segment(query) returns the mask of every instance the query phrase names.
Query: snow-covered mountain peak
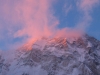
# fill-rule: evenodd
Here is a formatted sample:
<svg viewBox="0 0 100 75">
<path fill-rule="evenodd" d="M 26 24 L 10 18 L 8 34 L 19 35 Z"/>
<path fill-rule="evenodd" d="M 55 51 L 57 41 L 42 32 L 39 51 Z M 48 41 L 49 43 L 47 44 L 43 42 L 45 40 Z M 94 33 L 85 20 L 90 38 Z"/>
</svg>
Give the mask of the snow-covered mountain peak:
<svg viewBox="0 0 100 75">
<path fill-rule="evenodd" d="M 41 38 L 37 40 L 33 41 L 35 42 L 25 44 L 25 45 L 14 52 L 12 56 L 14 56 L 11 60 L 11 56 L 10 58 L 10 62 L 9 62 L 5 60 L 9 60 L 9 58 L 7 59 L 3 58 L 3 56 L 0 57 L 0 75 L 100 75 L 100 71 L 99 73 L 100 67 L 100 41 L 99 41 L 94 38 L 87 35 L 82 36 L 84 37 L 74 38 L 76 37 L 68 38 L 64 37 L 48 38 Z"/>
</svg>

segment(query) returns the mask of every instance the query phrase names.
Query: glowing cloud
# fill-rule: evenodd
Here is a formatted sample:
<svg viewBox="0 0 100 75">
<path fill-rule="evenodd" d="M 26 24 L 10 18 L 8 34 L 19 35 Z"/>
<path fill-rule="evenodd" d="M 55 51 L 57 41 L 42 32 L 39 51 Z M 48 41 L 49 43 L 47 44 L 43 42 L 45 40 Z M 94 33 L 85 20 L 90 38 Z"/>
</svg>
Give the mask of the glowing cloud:
<svg viewBox="0 0 100 75">
<path fill-rule="evenodd" d="M 51 11 L 51 6 L 50 8 L 52 1 L 48 0 L 20 0 L 22 1 L 17 0 L 13 1 L 14 0 L 5 0 L 6 3 L 2 2 L 3 3 L 2 5 L 2 9 L 1 7 L 3 16 L 6 20 L 13 22 L 14 24 L 13 23 L 12 28 L 13 26 L 14 25 L 16 25 L 15 27 L 18 27 L 15 23 L 19 23 L 18 22 L 22 24 L 19 24 L 19 25 L 19 29 L 14 33 L 14 37 L 20 37 L 27 36 L 31 38 L 32 37 L 47 36 L 49 36 L 53 33 L 50 33 L 54 30 L 55 26 L 59 23 L 58 22 L 54 16 L 53 15 Z"/>
<path fill-rule="evenodd" d="M 55 16 L 52 14 L 54 13 L 52 7 L 53 1 L 51 0 L 2 0 L 0 4 L 0 10 L 1 10 L 0 14 L 1 18 L 8 24 L 1 25 L 0 27 L 5 27 L 1 30 L 5 31 L 6 28 L 7 32 L 5 35 L 7 37 L 9 37 L 13 39 L 13 38 L 22 37 L 23 39 L 23 36 L 25 41 L 35 38 L 46 37 L 56 36 L 54 35 L 59 36 L 63 36 L 70 37 L 75 36 L 75 37 L 80 35 L 81 33 L 80 34 L 77 30 L 73 29 L 66 28 L 62 29 L 57 28 L 57 26 L 59 23 L 59 22 Z M 81 5 L 82 9 L 84 4 L 80 4 L 82 5 L 82 7 Z M 70 9 L 69 7 L 68 11 Z"/>
</svg>

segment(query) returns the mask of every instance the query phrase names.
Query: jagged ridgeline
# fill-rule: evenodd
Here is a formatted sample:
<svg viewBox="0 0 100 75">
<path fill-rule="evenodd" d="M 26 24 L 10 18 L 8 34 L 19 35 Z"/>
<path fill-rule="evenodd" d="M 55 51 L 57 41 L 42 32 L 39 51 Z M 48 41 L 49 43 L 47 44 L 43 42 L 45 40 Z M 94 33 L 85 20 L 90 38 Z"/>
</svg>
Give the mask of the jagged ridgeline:
<svg viewBox="0 0 100 75">
<path fill-rule="evenodd" d="M 87 35 L 82 36 L 84 37 L 74 38 L 60 38 L 62 37 L 49 39 L 47 38 L 42 38 L 38 40 L 34 43 L 31 45 L 26 45 L 21 48 L 17 49 L 19 50 L 7 51 L 3 52 L 2 50 L 0 53 L 0 75 L 100 75 L 100 41 L 99 41 L 94 38 Z"/>
</svg>

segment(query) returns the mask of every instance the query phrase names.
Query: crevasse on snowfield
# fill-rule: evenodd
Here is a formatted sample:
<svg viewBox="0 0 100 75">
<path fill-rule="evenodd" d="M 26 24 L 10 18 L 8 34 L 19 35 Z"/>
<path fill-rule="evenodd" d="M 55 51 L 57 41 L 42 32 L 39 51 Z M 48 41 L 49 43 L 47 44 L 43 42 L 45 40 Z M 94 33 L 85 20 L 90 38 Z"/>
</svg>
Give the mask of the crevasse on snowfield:
<svg viewBox="0 0 100 75">
<path fill-rule="evenodd" d="M 75 37 L 68 39 L 70 38 L 60 38 L 62 37 L 49 39 L 45 38 L 42 38 L 38 40 L 33 44 L 28 44 L 17 50 L 11 51 L 0 51 L 0 75 L 100 75 L 100 41 L 99 41 L 94 38 L 87 35 L 82 36 L 84 37 L 77 38 L 73 38 Z"/>
</svg>

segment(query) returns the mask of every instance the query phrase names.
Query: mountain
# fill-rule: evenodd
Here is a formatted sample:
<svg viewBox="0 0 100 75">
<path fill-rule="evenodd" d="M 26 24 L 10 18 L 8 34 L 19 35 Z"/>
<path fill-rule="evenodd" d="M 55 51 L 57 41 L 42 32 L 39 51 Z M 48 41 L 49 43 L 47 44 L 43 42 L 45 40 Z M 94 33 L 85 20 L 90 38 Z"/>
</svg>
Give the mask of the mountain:
<svg viewBox="0 0 100 75">
<path fill-rule="evenodd" d="M 70 38 L 61 37 L 57 38 L 52 38 L 50 39 L 46 38 L 42 38 L 35 41 L 34 43 L 30 44 L 26 44 L 22 47 L 16 50 L 10 51 L 0 51 L 0 75 L 100 75 L 100 41 L 99 41 L 96 39 L 87 35 L 84 35 L 84 36 L 77 38 L 74 37 Z"/>
</svg>

